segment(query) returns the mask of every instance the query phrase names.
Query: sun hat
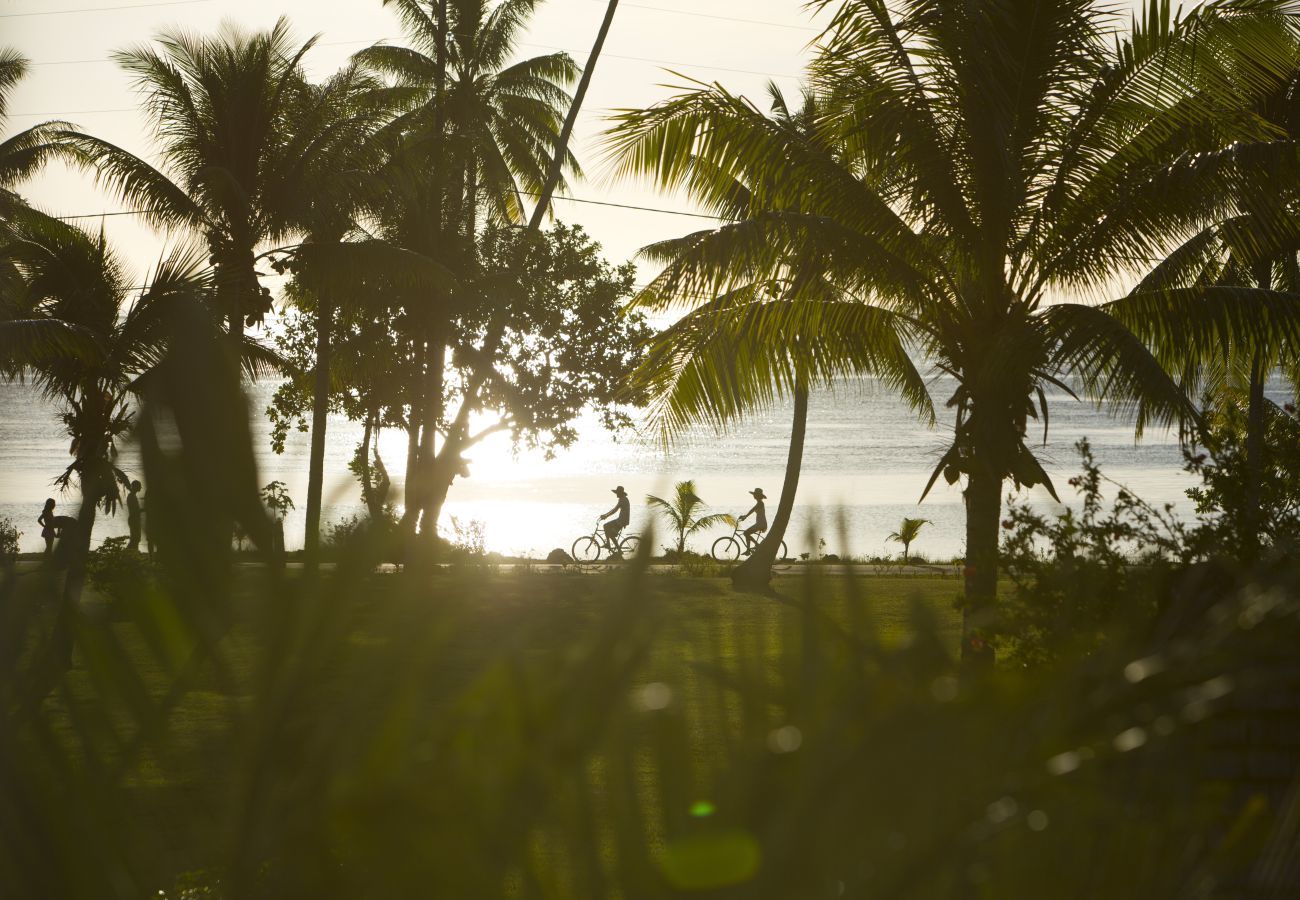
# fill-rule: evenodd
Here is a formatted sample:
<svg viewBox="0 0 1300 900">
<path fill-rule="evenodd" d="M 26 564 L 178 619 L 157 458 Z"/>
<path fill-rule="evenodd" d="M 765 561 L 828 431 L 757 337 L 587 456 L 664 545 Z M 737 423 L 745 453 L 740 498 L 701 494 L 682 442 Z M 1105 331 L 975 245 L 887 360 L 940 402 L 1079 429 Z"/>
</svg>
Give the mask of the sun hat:
<svg viewBox="0 0 1300 900">
<path fill-rule="evenodd" d="M 768 499 L 761 488 L 757 488 L 749 492 L 757 499 Z"/>
<path fill-rule="evenodd" d="M 625 491 L 624 486 L 620 485 L 613 489 L 612 488 L 612 492 L 620 496 L 625 495 Z"/>
</svg>

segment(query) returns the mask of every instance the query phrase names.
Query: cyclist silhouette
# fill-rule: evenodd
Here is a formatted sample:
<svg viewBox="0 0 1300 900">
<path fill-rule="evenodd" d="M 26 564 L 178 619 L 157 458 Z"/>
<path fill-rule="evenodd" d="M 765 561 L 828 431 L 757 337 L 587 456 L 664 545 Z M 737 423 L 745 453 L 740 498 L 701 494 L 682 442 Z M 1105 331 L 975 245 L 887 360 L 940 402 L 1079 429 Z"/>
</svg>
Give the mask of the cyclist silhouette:
<svg viewBox="0 0 1300 900">
<path fill-rule="evenodd" d="M 755 504 L 751 509 L 739 518 L 738 522 L 742 522 L 753 514 L 755 518 L 754 524 L 744 531 L 746 542 L 746 554 L 752 553 L 755 542 L 754 535 L 766 532 L 768 525 L 766 517 L 764 501 L 766 497 L 761 488 L 757 488 L 749 493 L 755 498 Z"/>
<path fill-rule="evenodd" d="M 613 546 L 619 534 L 630 522 L 630 502 L 623 486 L 619 485 L 611 491 L 619 498 L 614 507 L 606 513 L 601 515 L 598 520 L 604 520 L 612 516 L 612 519 L 604 524 L 604 531 L 608 542 Z"/>
</svg>

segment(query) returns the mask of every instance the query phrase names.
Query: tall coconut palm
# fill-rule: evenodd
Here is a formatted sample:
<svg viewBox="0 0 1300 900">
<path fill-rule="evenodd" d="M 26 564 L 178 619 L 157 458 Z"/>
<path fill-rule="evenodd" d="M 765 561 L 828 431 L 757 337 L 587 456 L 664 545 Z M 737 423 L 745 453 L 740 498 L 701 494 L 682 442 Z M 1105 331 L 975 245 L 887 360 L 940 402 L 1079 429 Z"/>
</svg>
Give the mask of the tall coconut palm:
<svg viewBox="0 0 1300 900">
<path fill-rule="evenodd" d="M 735 522 L 731 516 L 724 513 L 702 514 L 706 504 L 697 494 L 694 481 L 688 479 L 675 484 L 672 496 L 667 499 L 648 494 L 645 501 L 653 509 L 658 511 L 668 524 L 670 532 L 675 537 L 675 549 L 679 558 L 685 551 L 687 542 L 692 535 L 724 522 Z"/>
<path fill-rule="evenodd" d="M 1028 445 L 1028 420 L 1047 416 L 1047 388 L 1079 389 L 1136 415 L 1137 426 L 1174 422 L 1194 414 L 1184 390 L 1162 367 L 1150 347 L 1209 348 L 1227 339 L 1294 327 L 1294 300 L 1241 288 L 1209 287 L 1152 291 L 1105 303 L 1083 302 L 1203 225 L 1225 217 L 1245 196 L 1264 197 L 1266 184 L 1294 171 L 1296 153 L 1251 108 L 1251 100 L 1274 89 L 1291 64 L 1290 22 L 1280 4 L 1212 4 L 1171 20 L 1167 5 L 1155 0 L 1127 34 L 1108 8 L 1091 0 L 996 1 L 974 5 L 847 0 L 838 8 L 813 65 L 813 84 L 822 105 L 817 130 L 838 152 L 823 154 L 769 126 L 753 105 L 717 86 L 698 86 L 647 109 L 620 113 L 609 142 L 617 173 L 649 176 L 665 187 L 684 188 L 709 209 L 735 219 L 734 177 L 747 172 L 759 213 L 693 238 L 663 290 L 693 291 L 804 271 L 833 283 L 845 297 L 822 308 L 857 308 L 866 297 L 904 317 L 924 357 L 958 384 L 948 404 L 956 413 L 954 438 L 930 480 L 965 481 L 967 554 L 963 655 L 984 664 L 992 657 L 978 631 L 992 614 L 997 582 L 997 545 L 1003 483 L 1054 489 Z M 772 343 L 823 340 L 834 314 L 807 321 L 773 320 L 765 336 Z"/>
<path fill-rule="evenodd" d="M 396 124 L 406 135 L 394 169 L 398 189 L 389 196 L 382 233 L 402 246 L 433 257 L 457 272 L 472 268 L 474 234 L 482 219 L 519 222 L 524 214 L 524 195 L 541 192 L 570 100 L 565 88 L 578 74 L 568 54 L 558 53 L 509 62 L 536 5 L 536 0 L 508 0 L 494 5 L 478 0 L 442 0 L 427 5 L 414 0 L 384 0 L 397 9 L 411 46 L 378 45 L 359 52 L 357 60 L 422 95 L 406 117 Z M 436 528 L 437 435 L 444 426 L 443 372 L 453 335 L 454 302 L 442 293 L 417 306 L 422 332 L 424 377 L 419 410 L 411 425 L 419 430 L 415 457 L 408 465 L 406 525 L 411 530 L 422 513 L 428 534 Z M 576 171 L 576 160 L 565 150 L 569 170 Z"/>
<path fill-rule="evenodd" d="M 55 481 L 66 489 L 75 483 L 82 495 L 77 528 L 64 539 L 72 541 L 69 572 L 65 587 L 65 613 L 79 596 L 97 508 L 114 513 L 127 477 L 116 465 L 117 444 L 134 426 L 133 394 L 163 353 L 169 310 L 179 303 L 200 300 L 210 287 L 200 253 L 178 250 L 163 259 L 138 296 L 128 303 L 135 283 L 103 237 L 42 216 L 29 216 L 15 226 L 7 240 L 0 241 L 0 259 L 13 265 L 23 277 L 21 289 L 0 298 L 5 317 L 31 322 L 57 322 L 89 337 L 72 353 L 50 353 L 47 348 L 32 356 L 5 344 L 0 371 L 11 375 L 20 368 L 58 408 L 69 439 L 70 463 Z M 71 653 L 64 633 L 64 654 Z"/>
<path fill-rule="evenodd" d="M 356 177 L 346 157 L 373 130 L 373 110 L 351 106 L 352 115 L 340 115 L 336 91 L 312 89 L 304 77 L 301 61 L 316 40 L 295 44 L 287 21 L 281 18 L 269 31 L 248 34 L 228 24 L 210 37 L 176 31 L 160 33 L 154 44 L 117 53 L 115 57 L 143 94 L 159 156 L 159 166 L 94 136 L 70 131 L 60 135 L 67 152 L 156 225 L 191 229 L 206 239 L 215 273 L 217 303 L 234 337 L 249 323 L 260 321 L 270 308 L 270 293 L 259 284 L 256 257 L 259 248 L 299 231 L 320 199 L 347 187 Z"/>
</svg>

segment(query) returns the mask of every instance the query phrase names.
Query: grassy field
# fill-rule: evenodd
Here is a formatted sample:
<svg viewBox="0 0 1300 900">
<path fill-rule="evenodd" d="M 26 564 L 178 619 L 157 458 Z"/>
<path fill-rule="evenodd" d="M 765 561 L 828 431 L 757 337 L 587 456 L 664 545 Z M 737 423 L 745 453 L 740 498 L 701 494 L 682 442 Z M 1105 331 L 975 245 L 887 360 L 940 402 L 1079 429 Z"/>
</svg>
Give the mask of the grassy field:
<svg viewBox="0 0 1300 900">
<path fill-rule="evenodd" d="M 295 598 L 292 584 L 268 595 L 260 573 L 244 572 L 236 583 L 235 602 L 209 645 L 181 620 L 166 621 L 172 605 L 160 596 L 121 605 L 91 597 L 73 669 L 44 703 L 53 741 L 75 761 L 119 774 L 107 830 L 131 846 L 124 856 L 141 861 L 138 876 L 147 885 L 173 886 L 180 875 L 212 867 L 229 845 L 232 797 L 263 789 L 249 783 L 248 760 L 285 751 L 287 767 L 339 765 L 301 757 L 312 745 L 290 752 L 282 735 L 300 717 L 304 728 L 333 728 L 342 746 L 350 729 L 409 747 L 440 721 L 473 722 L 499 714 L 513 678 L 544 686 L 554 679 L 560 695 L 586 689 L 574 666 L 596 666 L 591 686 L 618 692 L 635 706 L 675 705 L 696 761 L 722 757 L 721 747 L 743 724 L 735 698 L 724 694 L 725 673 L 758 666 L 776 680 L 793 657 L 787 637 L 792 620 L 812 615 L 831 631 L 851 625 L 856 634 L 872 633 L 884 645 L 900 645 L 922 630 L 954 652 L 961 621 L 953 603 L 960 586 L 954 579 L 851 576 L 778 578 L 773 597 L 734 592 L 726 578 L 649 575 L 635 581 L 625 572 L 590 574 L 455 568 L 426 577 L 376 576 Z M 610 700 L 598 691 L 580 710 L 592 710 L 582 728 L 600 730 L 601 706 Z M 612 646 L 626 648 L 627 660 L 600 656 Z M 266 799 L 249 795 L 240 802 L 255 806 Z"/>
</svg>

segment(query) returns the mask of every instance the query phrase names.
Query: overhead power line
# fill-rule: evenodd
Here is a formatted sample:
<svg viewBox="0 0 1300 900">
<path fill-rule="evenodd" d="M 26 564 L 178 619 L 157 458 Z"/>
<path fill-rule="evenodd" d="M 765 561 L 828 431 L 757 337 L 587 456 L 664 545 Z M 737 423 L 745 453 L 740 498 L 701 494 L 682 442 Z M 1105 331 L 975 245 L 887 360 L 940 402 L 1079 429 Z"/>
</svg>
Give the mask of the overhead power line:
<svg viewBox="0 0 1300 900">
<path fill-rule="evenodd" d="M 673 68 L 692 68 L 786 79 L 799 80 L 802 76 L 786 73 L 779 73 L 682 61 L 626 55 L 604 52 L 601 59 L 606 58 L 652 64 Z M 110 58 L 88 58 L 80 59 L 43 61 L 29 63 L 33 66 L 48 66 L 111 63 L 116 61 Z M 373 45 L 377 42 L 362 40 L 344 40 L 317 43 L 316 47 Z M 566 47 L 528 42 L 520 42 L 518 46 L 549 50 L 557 50 L 572 53 L 579 52 Z M 46 115 L 57 115 L 50 113 L 24 113 L 15 115 L 33 116 Z M 381 39 L 380 44 L 386 43 Z"/>
<path fill-rule="evenodd" d="M 718 221 L 736 221 L 729 218 L 706 213 L 645 206 L 584 198 L 555 195 L 554 200 L 583 204 L 688 217 L 708 219 Z M 57 216 L 53 218 L 66 221 L 96 218 L 148 214 L 153 211 L 145 209 L 126 210 Z M 526 196 L 537 196 L 533 192 L 519 191 Z"/>
<path fill-rule="evenodd" d="M 809 33 L 817 33 L 819 29 L 785 23 L 728 16 L 633 3 L 623 3 L 623 7 L 654 11 L 663 13 L 733 22 L 781 28 Z M 607 0 L 590 0 L 590 2 L 604 4 Z"/>
<path fill-rule="evenodd" d="M 93 7 L 0 14 L 0 18 L 11 18 L 93 13 L 127 10 L 131 9 L 189 5 L 214 2 L 214 0 L 160 0 L 160 2 L 153 2 L 105 7 Z"/>
</svg>

